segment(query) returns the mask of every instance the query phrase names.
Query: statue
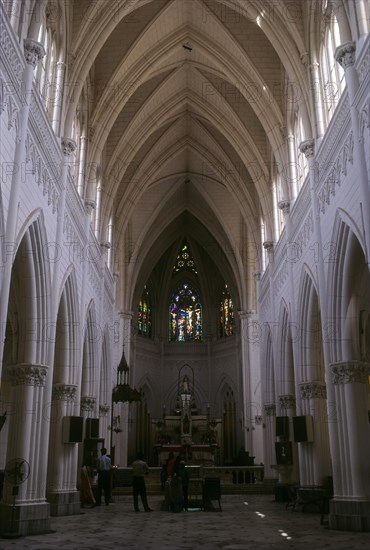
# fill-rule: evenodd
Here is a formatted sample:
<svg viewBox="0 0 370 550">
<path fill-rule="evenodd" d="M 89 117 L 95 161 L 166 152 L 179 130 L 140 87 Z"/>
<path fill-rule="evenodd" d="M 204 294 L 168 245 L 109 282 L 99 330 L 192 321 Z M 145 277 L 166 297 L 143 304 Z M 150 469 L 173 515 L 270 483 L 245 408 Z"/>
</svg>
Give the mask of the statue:
<svg viewBox="0 0 370 550">
<path fill-rule="evenodd" d="M 186 375 L 183 380 L 183 393 L 185 394 L 189 394 L 189 383 L 188 378 Z"/>
</svg>

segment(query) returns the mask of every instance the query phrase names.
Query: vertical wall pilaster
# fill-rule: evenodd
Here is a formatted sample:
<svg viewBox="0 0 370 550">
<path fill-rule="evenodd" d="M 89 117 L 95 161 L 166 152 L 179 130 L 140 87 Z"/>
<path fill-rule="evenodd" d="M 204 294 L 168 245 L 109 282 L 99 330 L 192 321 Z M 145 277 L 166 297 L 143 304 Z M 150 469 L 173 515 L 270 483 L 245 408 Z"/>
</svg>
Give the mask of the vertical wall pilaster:
<svg viewBox="0 0 370 550">
<path fill-rule="evenodd" d="M 368 393 L 367 385 L 370 368 L 369 364 L 354 360 L 352 361 L 340 362 L 330 365 L 333 377 L 335 391 L 339 438 L 341 452 L 340 456 L 341 464 L 341 493 L 339 494 L 335 491 L 334 498 L 330 508 L 329 523 L 330 527 L 338 529 L 363 530 L 370 530 L 370 438 L 367 407 Z"/>
<path fill-rule="evenodd" d="M 33 72 L 38 62 L 44 57 L 45 53 L 43 46 L 39 43 L 27 38 L 24 42 L 24 55 L 26 63 L 23 72 L 21 86 L 22 106 L 19 112 L 18 119 L 18 123 L 13 168 L 8 208 L 4 238 L 4 243 L 13 247 L 16 240 L 18 216 L 18 205 L 23 172 L 22 167 L 26 160 L 26 141 L 30 108 L 33 91 Z M 12 267 L 14 258 L 14 254 L 6 254 L 0 294 L 0 327 L 5 326 L 8 306 Z M 0 340 L 0 357 L 3 357 L 4 342 L 2 337 Z M 0 363 L 0 376 L 1 378 L 2 361 Z"/>
<path fill-rule="evenodd" d="M 341 477 L 341 472 L 340 449 L 338 441 L 337 423 L 332 416 L 332 408 L 335 403 L 335 398 L 330 366 L 330 356 L 328 332 L 328 317 L 327 290 L 324 266 L 323 248 L 320 219 L 320 214 L 318 208 L 316 190 L 316 180 L 318 169 L 315 160 L 315 144 L 314 140 L 308 140 L 300 144 L 300 150 L 306 157 L 308 161 L 309 171 L 309 179 L 311 202 L 311 206 L 313 214 L 313 219 L 314 237 L 317 244 L 318 260 L 317 265 L 318 287 L 318 293 L 320 305 L 321 322 L 321 326 L 323 338 L 323 352 L 325 368 L 325 379 L 327 395 L 327 416 L 331 419 L 329 425 L 329 436 L 332 466 L 334 489 L 339 488 Z"/>
<path fill-rule="evenodd" d="M 299 482 L 299 473 L 298 454 L 297 445 L 294 443 L 292 419 L 296 412 L 296 399 L 295 395 L 289 394 L 286 394 L 278 396 L 279 411 L 281 416 L 287 416 L 289 419 L 289 440 L 292 444 L 292 453 L 293 463 L 290 467 L 288 466 L 283 469 L 278 469 L 279 475 L 279 482 L 283 483 L 296 484 Z"/>
<path fill-rule="evenodd" d="M 359 80 L 357 71 L 355 67 L 355 58 L 356 46 L 355 42 L 348 42 L 336 48 L 335 55 L 336 61 L 341 65 L 345 72 L 345 76 L 348 92 L 350 107 L 351 122 L 353 134 L 354 146 L 354 161 L 358 167 L 360 175 L 360 183 L 363 223 L 361 224 L 366 245 L 366 260 L 369 264 L 370 256 L 370 187 L 368 178 L 364 142 L 360 134 L 359 113 L 355 105 L 355 100 L 359 85 Z"/>
<path fill-rule="evenodd" d="M 77 396 L 77 386 L 72 384 L 56 383 L 53 385 L 50 412 L 51 412 L 50 419 L 51 425 L 49 445 L 48 477 L 47 484 L 47 497 L 50 504 L 51 515 L 55 516 L 75 514 L 79 513 L 80 509 L 80 501 L 79 494 L 76 488 L 78 452 L 78 445 L 75 443 L 64 443 L 62 437 L 63 416 L 75 416 L 75 411 Z"/>
<path fill-rule="evenodd" d="M 60 135 L 61 127 L 61 117 L 63 109 L 64 93 L 63 94 L 66 70 L 66 64 L 61 61 L 56 64 L 56 67 L 55 95 L 52 99 L 54 103 L 52 118 L 52 127 L 56 135 Z"/>
<path fill-rule="evenodd" d="M 275 441 L 275 433 L 276 411 L 276 405 L 273 403 L 265 403 L 264 406 L 264 471 L 264 479 L 276 479 L 277 476 L 274 470 L 271 466 L 276 464 L 275 447 L 274 443 Z"/>
<path fill-rule="evenodd" d="M 3 499 L 0 505 L 0 533 L 17 532 L 23 534 L 31 532 L 35 527 L 45 529 L 50 529 L 49 506 L 45 501 L 46 471 L 40 471 L 37 452 L 42 444 L 40 427 L 44 419 L 45 412 L 43 408 L 45 383 L 48 372 L 48 366 L 26 363 L 16 365 L 7 367 L 5 375 L 11 385 L 11 400 L 15 405 L 9 418 L 9 434 L 6 459 Z M 14 524 L 12 520 L 12 511 L 14 500 L 17 507 L 17 513 Z M 17 479 L 13 476 L 14 471 L 18 472 Z M 16 494 L 12 493 L 16 486 Z"/>
<path fill-rule="evenodd" d="M 244 448 L 253 456 L 252 425 L 251 394 L 251 386 L 250 371 L 251 367 L 249 359 L 250 355 L 249 345 L 248 330 L 249 314 L 246 312 L 239 312 L 240 321 L 241 325 L 240 329 L 241 335 L 241 347 L 242 369 L 242 382 L 243 386 L 242 389 L 243 411 L 243 426 Z"/>
<path fill-rule="evenodd" d="M 317 381 L 308 381 L 299 384 L 300 402 L 300 415 L 310 415 L 313 417 L 314 431 L 314 441 L 307 443 L 306 442 L 298 444 L 300 468 L 300 481 L 302 485 L 318 486 L 322 485 L 325 477 L 331 475 L 331 467 L 328 429 L 327 406 L 326 400 L 327 396 L 325 383 Z"/>
</svg>

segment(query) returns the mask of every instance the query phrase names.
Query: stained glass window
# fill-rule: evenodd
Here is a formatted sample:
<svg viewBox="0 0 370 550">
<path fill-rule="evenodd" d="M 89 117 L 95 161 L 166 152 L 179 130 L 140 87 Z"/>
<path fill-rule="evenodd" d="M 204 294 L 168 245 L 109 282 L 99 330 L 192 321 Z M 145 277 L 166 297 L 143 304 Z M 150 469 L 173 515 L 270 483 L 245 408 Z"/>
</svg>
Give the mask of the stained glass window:
<svg viewBox="0 0 370 550">
<path fill-rule="evenodd" d="M 230 336 L 233 334 L 234 324 L 234 316 L 233 303 L 226 283 L 222 293 L 220 304 L 220 337 Z"/>
<path fill-rule="evenodd" d="M 152 316 L 151 303 L 149 293 L 145 286 L 142 296 L 139 303 L 139 307 L 137 324 L 138 332 L 141 336 L 151 337 L 152 321 Z"/>
<path fill-rule="evenodd" d="M 189 247 L 185 241 L 181 248 L 181 250 L 177 256 L 175 264 L 173 268 L 173 272 L 176 273 L 186 270 L 192 271 L 193 273 L 197 274 L 197 271 L 194 260 L 190 251 Z"/>
<path fill-rule="evenodd" d="M 186 282 L 177 288 L 172 297 L 169 312 L 169 325 L 170 341 L 176 341 L 180 342 L 191 341 L 202 341 L 202 307 L 198 293 Z"/>
</svg>

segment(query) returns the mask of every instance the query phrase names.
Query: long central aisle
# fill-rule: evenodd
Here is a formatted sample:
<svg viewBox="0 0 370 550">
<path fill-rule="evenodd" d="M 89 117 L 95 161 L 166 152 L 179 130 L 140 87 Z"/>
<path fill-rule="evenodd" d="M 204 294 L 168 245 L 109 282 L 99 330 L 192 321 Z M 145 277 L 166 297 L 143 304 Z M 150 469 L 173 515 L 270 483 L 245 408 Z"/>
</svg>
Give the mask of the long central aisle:
<svg viewBox="0 0 370 550">
<path fill-rule="evenodd" d="M 222 512 L 205 512 L 195 509 L 187 512 L 175 513 L 161 511 L 162 496 L 152 496 L 148 498 L 150 506 L 154 509 L 153 513 L 137 513 L 133 511 L 132 499 L 128 496 L 118 498 L 111 505 L 85 509 L 77 516 L 54 518 L 52 524 L 54 532 L 42 535 L 11 539 L 0 539 L 0 550 L 16 549 L 51 550 L 62 548 L 66 550 L 106 550 L 107 548 L 145 550 L 278 550 L 283 549 L 316 550 L 322 549 L 329 550 L 368 549 L 370 544 L 370 533 L 332 531 L 321 525 L 319 511 L 307 512 L 285 510 L 285 503 L 273 502 L 272 495 L 226 495 L 221 498 Z"/>
</svg>

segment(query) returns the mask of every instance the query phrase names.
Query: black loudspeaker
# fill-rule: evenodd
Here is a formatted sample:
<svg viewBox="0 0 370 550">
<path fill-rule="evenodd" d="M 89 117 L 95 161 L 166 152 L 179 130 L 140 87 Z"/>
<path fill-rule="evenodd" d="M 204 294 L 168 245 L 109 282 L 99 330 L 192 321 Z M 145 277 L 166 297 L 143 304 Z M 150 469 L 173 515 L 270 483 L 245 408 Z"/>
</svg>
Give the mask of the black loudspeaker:
<svg viewBox="0 0 370 550">
<path fill-rule="evenodd" d="M 313 442 L 313 417 L 309 415 L 301 416 L 293 417 L 293 422 L 294 442 Z"/>
<path fill-rule="evenodd" d="M 278 437 L 282 437 L 286 439 L 289 439 L 289 417 L 287 416 L 277 416 L 276 419 L 276 430 L 275 435 Z"/>
<path fill-rule="evenodd" d="M 288 441 L 286 442 L 276 442 L 275 445 L 276 457 L 276 461 L 277 465 L 291 465 L 293 462 L 292 447 L 292 443 Z"/>
<path fill-rule="evenodd" d="M 86 427 L 85 438 L 88 439 L 95 439 L 99 438 L 99 418 L 87 418 L 86 421 Z"/>
<path fill-rule="evenodd" d="M 67 416 L 62 418 L 62 435 L 63 443 L 78 443 L 83 441 L 83 417 L 77 416 Z"/>
</svg>

